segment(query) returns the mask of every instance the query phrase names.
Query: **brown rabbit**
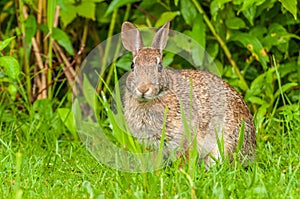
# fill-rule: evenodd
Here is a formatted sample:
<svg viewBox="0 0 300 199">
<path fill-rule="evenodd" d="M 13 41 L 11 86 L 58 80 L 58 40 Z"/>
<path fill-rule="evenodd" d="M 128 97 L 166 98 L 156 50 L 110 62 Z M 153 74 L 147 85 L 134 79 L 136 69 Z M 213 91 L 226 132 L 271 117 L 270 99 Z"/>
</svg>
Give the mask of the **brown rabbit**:
<svg viewBox="0 0 300 199">
<path fill-rule="evenodd" d="M 253 159 L 256 142 L 255 128 L 253 123 L 252 116 L 241 96 L 227 83 L 218 77 L 208 72 L 204 72 L 196 70 L 172 70 L 162 66 L 163 49 L 166 47 L 169 30 L 169 22 L 157 31 L 152 43 L 152 47 L 144 47 L 140 33 L 133 24 L 126 22 L 122 26 L 122 43 L 127 50 L 131 51 L 133 55 L 132 68 L 126 80 L 126 88 L 124 96 L 124 109 L 125 117 L 132 135 L 136 137 L 142 142 L 154 147 L 159 147 L 162 135 L 164 135 L 164 155 L 171 155 L 175 150 L 177 155 L 187 151 L 188 147 L 193 147 L 193 138 L 196 136 L 197 150 L 202 160 L 203 158 L 207 167 L 214 162 L 212 156 L 216 159 L 221 158 L 217 140 L 223 138 L 224 142 L 224 154 L 230 156 L 236 149 L 238 145 L 240 129 L 244 120 L 244 136 L 243 145 L 241 151 L 246 159 Z"/>
</svg>

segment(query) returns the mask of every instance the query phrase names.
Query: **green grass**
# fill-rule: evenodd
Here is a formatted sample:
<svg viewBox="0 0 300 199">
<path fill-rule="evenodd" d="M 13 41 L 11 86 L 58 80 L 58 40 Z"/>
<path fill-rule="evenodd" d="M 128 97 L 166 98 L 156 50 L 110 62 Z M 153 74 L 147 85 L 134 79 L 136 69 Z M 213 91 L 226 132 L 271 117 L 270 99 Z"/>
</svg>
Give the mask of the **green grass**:
<svg viewBox="0 0 300 199">
<path fill-rule="evenodd" d="M 42 110 L 28 111 L 30 114 L 20 113 L 11 105 L 1 105 L 0 124 L 0 197 L 7 198 L 298 198 L 300 194 L 300 145 L 300 121 L 299 106 L 280 108 L 273 117 L 267 118 L 264 127 L 257 132 L 257 153 L 255 162 L 251 163 L 247 169 L 238 162 L 218 164 L 206 171 L 203 165 L 188 165 L 179 160 L 164 169 L 148 173 L 127 173 L 118 171 L 100 164 L 91 156 L 84 146 L 69 133 L 65 128 L 56 112 Z"/>
</svg>

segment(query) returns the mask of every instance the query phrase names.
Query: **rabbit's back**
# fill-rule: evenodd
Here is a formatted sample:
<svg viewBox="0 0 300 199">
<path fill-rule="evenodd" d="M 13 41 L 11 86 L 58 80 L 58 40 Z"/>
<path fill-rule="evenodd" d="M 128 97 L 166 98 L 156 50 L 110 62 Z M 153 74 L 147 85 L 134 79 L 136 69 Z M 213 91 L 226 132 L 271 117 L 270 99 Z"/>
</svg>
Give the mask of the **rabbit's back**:
<svg viewBox="0 0 300 199">
<path fill-rule="evenodd" d="M 252 157 L 255 146 L 255 129 L 251 114 L 246 104 L 243 99 L 237 91 L 233 89 L 230 85 L 220 78 L 208 72 L 193 70 L 181 70 L 172 78 L 177 79 L 174 84 L 173 88 L 179 97 L 185 106 L 185 110 L 190 110 L 188 104 L 193 103 L 192 118 L 196 124 L 198 150 L 200 155 L 204 156 L 213 149 L 217 145 L 216 140 L 217 139 L 216 134 L 220 138 L 224 135 L 224 152 L 227 154 L 234 152 L 237 146 L 243 120 L 244 122 L 244 143 L 242 149 L 243 154 Z M 187 92 L 182 90 L 189 90 L 189 95 Z M 217 156 L 221 154 L 213 154 Z M 182 84 L 186 84 L 183 87 Z"/>
</svg>

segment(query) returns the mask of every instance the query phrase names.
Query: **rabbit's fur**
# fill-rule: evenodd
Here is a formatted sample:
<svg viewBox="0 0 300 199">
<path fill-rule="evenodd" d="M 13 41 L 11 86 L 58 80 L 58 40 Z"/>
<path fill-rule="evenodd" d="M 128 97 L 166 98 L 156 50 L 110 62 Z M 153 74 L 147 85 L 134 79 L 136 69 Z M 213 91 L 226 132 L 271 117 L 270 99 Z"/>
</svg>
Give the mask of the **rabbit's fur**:
<svg viewBox="0 0 300 199">
<path fill-rule="evenodd" d="M 203 72 L 196 70 L 172 70 L 162 66 L 162 52 L 166 45 L 169 29 L 169 22 L 159 29 L 154 38 L 151 47 L 145 47 L 139 32 L 133 24 L 126 22 L 122 24 L 122 40 L 123 46 L 133 54 L 132 70 L 129 74 L 126 80 L 126 87 L 124 99 L 124 112 L 127 123 L 132 134 L 142 142 L 155 147 L 159 146 L 161 140 L 163 127 L 165 124 L 164 135 L 164 154 L 168 155 L 174 150 L 180 149 L 184 152 L 193 145 L 192 137 L 196 136 L 197 146 L 197 151 L 208 167 L 213 162 L 211 155 L 218 159 L 221 157 L 217 142 L 217 136 L 224 139 L 224 155 L 230 155 L 235 151 L 238 144 L 240 129 L 244 120 L 244 141 L 241 152 L 248 159 L 253 159 L 256 142 L 255 128 L 253 123 L 252 116 L 241 96 L 227 83 L 218 77 L 208 72 Z"/>
</svg>

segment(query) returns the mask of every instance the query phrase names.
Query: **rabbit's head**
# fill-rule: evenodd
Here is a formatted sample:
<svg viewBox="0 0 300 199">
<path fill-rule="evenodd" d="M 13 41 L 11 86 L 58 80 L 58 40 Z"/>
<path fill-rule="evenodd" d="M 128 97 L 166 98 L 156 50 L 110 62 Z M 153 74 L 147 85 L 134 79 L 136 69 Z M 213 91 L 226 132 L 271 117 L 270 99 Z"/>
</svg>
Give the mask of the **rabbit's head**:
<svg viewBox="0 0 300 199">
<path fill-rule="evenodd" d="M 124 22 L 122 26 L 122 41 L 124 48 L 132 52 L 133 57 L 132 66 L 131 64 L 132 69 L 127 78 L 126 85 L 127 88 L 130 92 L 133 97 L 140 101 L 150 101 L 164 94 L 168 86 L 168 81 L 166 72 L 162 65 L 162 52 L 166 45 L 169 31 L 169 22 L 159 29 L 155 35 L 151 47 L 144 47 L 144 45 L 140 33 L 137 29 L 133 24 L 128 22 Z"/>
</svg>

